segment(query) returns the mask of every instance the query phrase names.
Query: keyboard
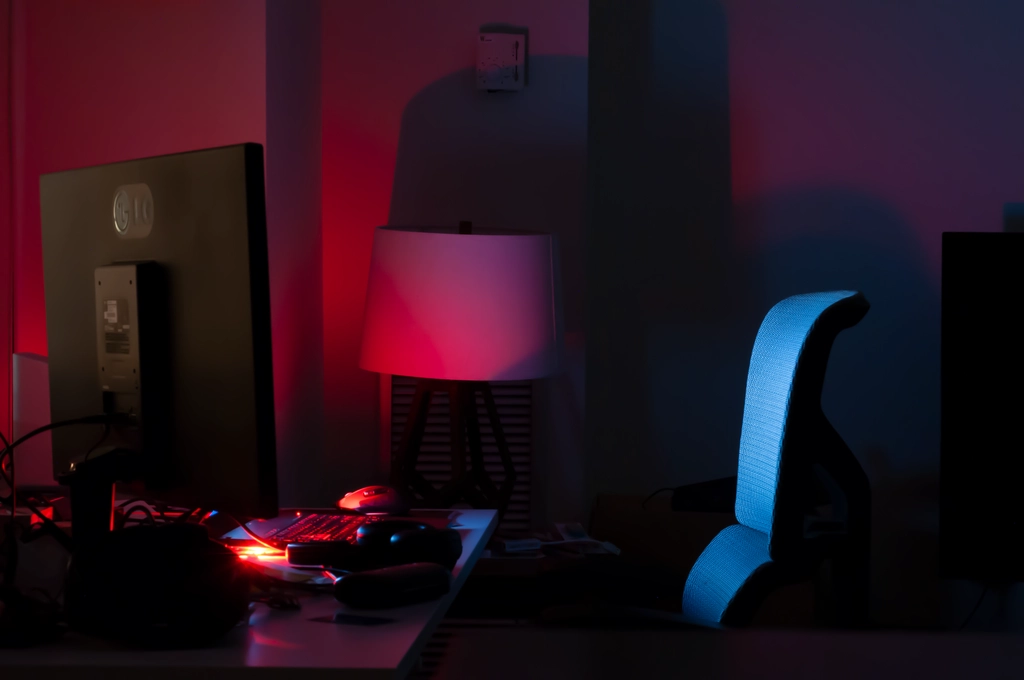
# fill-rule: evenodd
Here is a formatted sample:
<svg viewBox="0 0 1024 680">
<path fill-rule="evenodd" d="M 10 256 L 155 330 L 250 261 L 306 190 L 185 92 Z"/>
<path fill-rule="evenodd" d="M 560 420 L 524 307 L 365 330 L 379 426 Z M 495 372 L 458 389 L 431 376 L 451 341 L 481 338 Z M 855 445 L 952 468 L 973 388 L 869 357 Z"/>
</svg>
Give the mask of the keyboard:
<svg viewBox="0 0 1024 680">
<path fill-rule="evenodd" d="M 320 514 L 313 513 L 303 515 L 284 528 L 271 530 L 265 534 L 265 538 L 272 539 L 278 543 L 311 543 L 331 541 L 346 541 L 355 545 L 357 529 L 362 525 L 379 521 L 384 518 L 372 515 L 330 514 Z"/>
</svg>

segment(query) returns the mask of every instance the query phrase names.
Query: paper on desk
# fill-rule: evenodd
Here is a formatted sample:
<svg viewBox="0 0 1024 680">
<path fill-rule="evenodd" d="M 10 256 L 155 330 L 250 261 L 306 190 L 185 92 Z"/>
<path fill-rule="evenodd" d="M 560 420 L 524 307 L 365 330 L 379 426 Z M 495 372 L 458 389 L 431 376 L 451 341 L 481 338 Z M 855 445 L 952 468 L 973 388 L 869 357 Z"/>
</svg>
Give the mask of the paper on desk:
<svg viewBox="0 0 1024 680">
<path fill-rule="evenodd" d="M 316 568 L 300 568 L 288 564 L 286 556 L 270 555 L 260 555 L 258 556 L 240 557 L 248 562 L 257 571 L 273 579 L 289 583 L 313 585 L 330 585 L 334 584 L 334 579 L 324 573 L 324 569 Z"/>
</svg>

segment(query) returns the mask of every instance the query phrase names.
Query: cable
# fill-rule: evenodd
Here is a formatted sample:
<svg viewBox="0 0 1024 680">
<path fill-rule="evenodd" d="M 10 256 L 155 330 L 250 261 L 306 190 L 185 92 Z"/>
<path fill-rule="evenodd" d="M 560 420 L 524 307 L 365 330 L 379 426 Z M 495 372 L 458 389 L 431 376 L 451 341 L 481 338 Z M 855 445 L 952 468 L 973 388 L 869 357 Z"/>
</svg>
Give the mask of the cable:
<svg viewBox="0 0 1024 680">
<path fill-rule="evenodd" d="M 141 497 L 134 497 L 117 503 L 117 507 L 122 513 L 120 521 L 121 526 L 127 524 L 131 515 L 137 512 L 144 514 L 151 524 L 158 526 L 173 523 L 187 523 L 189 519 L 193 517 L 200 512 L 198 508 L 190 509 L 169 506 L 162 502 L 153 502 Z M 181 513 L 175 517 L 170 517 L 166 514 L 169 509 Z M 140 519 L 134 521 L 141 523 Z"/>
<path fill-rule="evenodd" d="M 83 424 L 103 424 L 110 425 L 122 420 L 127 424 L 135 424 L 135 417 L 122 414 L 102 414 L 54 422 L 37 428 L 10 443 L 1 431 L 0 438 L 5 447 L 0 451 L 0 477 L 9 488 L 7 495 L 0 495 L 0 503 L 10 507 L 11 514 L 9 530 L 13 536 L 17 506 L 16 479 L 16 466 L 14 452 L 18 446 L 41 433 L 61 427 Z M 26 502 L 22 504 L 42 521 L 64 547 L 70 549 L 71 544 L 70 537 L 33 504 Z M 15 566 L 7 565 L 8 572 L 16 567 L 16 546 L 9 549 L 15 557 L 13 561 Z"/>
<path fill-rule="evenodd" d="M 125 420 L 126 424 L 134 424 L 134 417 L 121 414 L 103 414 L 54 422 L 35 429 L 10 443 L 4 438 L 4 447 L 0 454 L 0 476 L 11 490 L 7 496 L 0 496 L 0 503 L 11 504 L 14 492 L 13 483 L 13 476 L 6 473 L 7 469 L 14 470 L 14 450 L 28 440 L 47 431 L 62 427 L 83 424 L 112 424 L 120 420 Z"/>
<path fill-rule="evenodd" d="M 97 424 L 112 425 L 122 420 L 124 425 L 133 425 L 137 423 L 135 417 L 124 414 L 101 414 L 85 417 L 53 422 L 35 429 L 19 438 L 11 444 L 5 446 L 4 450 L 0 454 L 0 460 L 9 455 L 13 461 L 13 450 L 26 441 L 44 432 L 63 427 L 84 424 Z"/>
<path fill-rule="evenodd" d="M 11 477 L 8 474 L 8 461 L 7 452 L 10 446 L 5 437 L 4 442 L 4 449 L 0 451 L 0 477 L 8 488 L 9 489 L 13 489 Z M 5 497 L 0 497 L 0 502 L 7 502 Z M 13 454 L 9 459 L 13 462 Z"/>
<path fill-rule="evenodd" d="M 135 424 L 135 417 L 122 414 L 102 414 L 54 422 L 40 427 L 24 435 L 11 443 L 7 443 L 6 438 L 4 448 L 0 453 L 0 475 L 9 486 L 11 481 L 5 472 L 9 465 L 12 469 L 14 458 L 13 453 L 16 448 L 26 441 L 42 433 L 61 427 L 84 424 L 113 424 L 123 419 L 126 424 Z M 9 503 L 9 494 L 7 498 L 0 496 L 0 502 Z"/>
<path fill-rule="evenodd" d="M 962 623 L 958 629 L 958 632 L 963 631 L 973 618 L 989 591 L 989 585 L 985 585 L 980 596 L 969 614 Z"/>
<path fill-rule="evenodd" d="M 153 510 L 155 510 L 159 519 L 163 523 L 169 523 L 170 521 L 166 515 L 167 510 L 170 509 L 165 503 L 158 502 L 152 505 Z"/>
<path fill-rule="evenodd" d="M 230 518 L 233 519 L 237 522 L 242 530 L 253 540 L 265 547 L 275 550 L 284 550 L 280 546 L 269 542 L 264 538 L 259 536 L 250 529 L 249 529 L 245 523 L 240 522 L 233 517 Z"/>
<path fill-rule="evenodd" d="M 82 461 L 88 460 L 92 453 L 104 443 L 109 436 L 111 429 L 111 424 L 108 422 L 104 424 L 104 429 L 102 434 L 98 441 L 87 451 Z"/>
<path fill-rule="evenodd" d="M 67 533 L 33 504 L 23 500 L 19 502 L 37 517 L 42 523 L 51 536 L 60 543 L 63 548 L 69 552 L 72 550 L 72 543 L 70 538 Z"/>
<path fill-rule="evenodd" d="M 127 524 L 132 514 L 136 512 L 141 512 L 149 522 L 151 524 L 155 526 L 157 524 L 154 516 L 150 510 L 146 505 L 142 504 L 143 505 L 136 505 L 125 512 L 122 520 L 122 524 Z M 121 506 L 123 509 L 124 505 Z"/>
<path fill-rule="evenodd" d="M 138 503 L 144 503 L 147 511 L 147 516 L 152 518 L 154 524 L 177 522 L 181 523 L 185 522 L 198 511 L 194 509 L 181 508 L 169 506 L 163 502 L 153 502 L 142 497 L 134 497 L 117 503 L 117 508 L 123 512 L 131 506 Z M 175 510 L 180 512 L 179 516 L 175 518 L 168 518 L 166 514 L 168 510 Z M 122 522 L 127 519 L 128 514 L 122 515 Z"/>
<path fill-rule="evenodd" d="M 145 501 L 139 498 L 133 498 L 126 501 L 118 506 L 122 513 L 121 520 L 121 526 L 128 525 L 128 521 L 134 513 L 139 512 L 146 516 L 137 522 L 141 524 L 146 519 L 150 520 L 151 525 L 157 526 L 157 519 L 153 514 L 153 512 Z"/>
<path fill-rule="evenodd" d="M 12 586 L 16 575 L 18 552 L 17 543 L 15 539 L 17 502 L 15 482 L 16 471 L 12 456 L 10 477 L 4 474 L 5 481 L 11 488 L 8 496 L 10 508 L 10 516 L 5 534 L 4 557 L 4 574 L 3 586 Z M 0 431 L 0 439 L 3 443 L 6 451 L 10 445 L 5 435 Z"/>
<path fill-rule="evenodd" d="M 659 494 L 665 491 L 670 491 L 674 490 L 674 487 L 664 487 L 666 488 L 661 488 L 655 491 L 645 498 L 645 500 L 641 504 L 641 509 L 646 509 L 646 506 L 649 501 Z"/>
<path fill-rule="evenodd" d="M 238 527 L 254 541 L 262 546 L 275 551 L 285 551 L 284 547 L 274 544 L 267 539 L 256 534 L 243 522 L 232 515 L 225 513 L 217 513 L 229 518 L 238 525 Z M 210 516 L 209 515 L 201 520 L 200 524 Z"/>
</svg>

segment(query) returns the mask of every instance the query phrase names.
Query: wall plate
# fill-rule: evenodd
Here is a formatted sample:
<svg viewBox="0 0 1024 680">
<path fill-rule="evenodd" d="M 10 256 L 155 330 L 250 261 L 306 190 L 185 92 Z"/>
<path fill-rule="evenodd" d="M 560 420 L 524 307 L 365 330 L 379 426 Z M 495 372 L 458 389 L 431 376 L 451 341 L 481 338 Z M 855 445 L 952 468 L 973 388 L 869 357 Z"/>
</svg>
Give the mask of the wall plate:
<svg viewBox="0 0 1024 680">
<path fill-rule="evenodd" d="M 527 42 L 525 34 L 505 33 L 479 33 L 478 45 L 477 76 L 478 89 L 493 91 L 517 91 L 523 89 L 526 79 L 526 48 Z"/>
</svg>

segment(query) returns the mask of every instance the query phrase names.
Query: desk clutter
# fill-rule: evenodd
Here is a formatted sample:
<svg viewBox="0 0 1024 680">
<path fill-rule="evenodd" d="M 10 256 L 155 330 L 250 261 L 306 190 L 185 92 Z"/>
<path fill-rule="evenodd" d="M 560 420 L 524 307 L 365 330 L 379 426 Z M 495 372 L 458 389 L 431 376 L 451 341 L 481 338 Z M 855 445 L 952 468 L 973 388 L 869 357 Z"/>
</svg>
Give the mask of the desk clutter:
<svg viewBox="0 0 1024 680">
<path fill-rule="evenodd" d="M 51 584 L 51 594 L 36 599 L 9 588 L 5 590 L 0 611 L 0 647 L 21 647 L 55 639 L 68 629 L 145 648 L 173 648 L 203 646 L 214 643 L 247 618 L 253 602 L 280 609 L 300 608 L 301 600 L 288 592 L 330 592 L 342 604 L 354 609 L 385 609 L 437 599 L 449 592 L 453 570 L 463 552 L 457 511 L 406 511 L 404 517 L 361 513 L 348 508 L 285 510 L 277 519 L 240 522 L 222 513 L 194 511 L 131 498 L 115 502 L 114 529 L 81 545 L 71 544 L 66 581 Z M 69 531 L 68 508 L 61 495 L 31 494 L 51 519 L 44 531 L 42 521 L 31 522 L 26 515 L 23 535 Z"/>
<path fill-rule="evenodd" d="M 622 551 L 610 541 L 601 541 L 590 537 L 581 524 L 574 523 L 555 523 L 553 531 L 519 535 L 505 535 L 495 537 L 484 554 L 483 558 L 515 558 L 530 559 L 555 554 L 597 554 L 618 555 Z"/>
</svg>

